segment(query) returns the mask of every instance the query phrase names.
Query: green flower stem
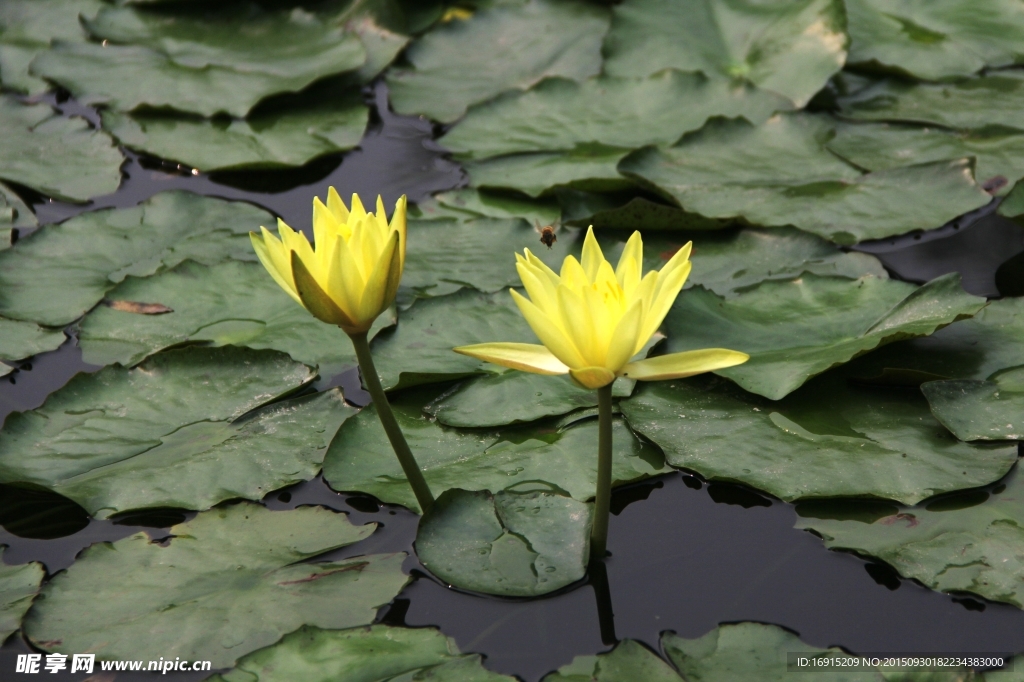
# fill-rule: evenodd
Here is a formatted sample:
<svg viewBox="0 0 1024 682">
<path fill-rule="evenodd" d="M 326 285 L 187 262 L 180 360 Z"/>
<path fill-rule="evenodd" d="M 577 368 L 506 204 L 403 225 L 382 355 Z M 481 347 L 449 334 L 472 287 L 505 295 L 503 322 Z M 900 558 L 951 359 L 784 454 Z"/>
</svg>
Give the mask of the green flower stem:
<svg viewBox="0 0 1024 682">
<path fill-rule="evenodd" d="M 374 365 L 366 333 L 350 335 L 356 353 L 363 381 L 371 397 L 379 418 L 417 500 L 422 512 L 426 513 L 434 503 L 434 498 L 394 416 Z"/>
<path fill-rule="evenodd" d="M 599 425 L 598 466 L 594 518 L 591 536 L 591 557 L 597 559 L 603 559 L 606 554 L 610 504 L 612 464 L 612 383 L 598 389 Z"/>
</svg>

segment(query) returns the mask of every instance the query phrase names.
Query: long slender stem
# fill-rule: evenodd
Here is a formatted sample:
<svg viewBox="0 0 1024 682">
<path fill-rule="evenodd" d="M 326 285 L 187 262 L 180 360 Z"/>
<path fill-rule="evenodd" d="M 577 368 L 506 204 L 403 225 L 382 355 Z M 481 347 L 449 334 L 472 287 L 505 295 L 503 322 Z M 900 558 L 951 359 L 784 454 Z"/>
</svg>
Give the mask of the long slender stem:
<svg viewBox="0 0 1024 682">
<path fill-rule="evenodd" d="M 591 557 L 597 559 L 603 559 L 606 553 L 610 505 L 612 461 L 612 384 L 598 388 L 599 426 L 598 465 L 594 519 L 591 536 Z"/>
<path fill-rule="evenodd" d="M 396 420 L 380 381 L 372 359 L 367 334 L 363 333 L 350 336 L 356 353 L 363 381 L 371 397 L 378 416 L 421 509 L 425 513 L 433 505 L 434 500 L 427 483 L 412 453 Z"/>
</svg>

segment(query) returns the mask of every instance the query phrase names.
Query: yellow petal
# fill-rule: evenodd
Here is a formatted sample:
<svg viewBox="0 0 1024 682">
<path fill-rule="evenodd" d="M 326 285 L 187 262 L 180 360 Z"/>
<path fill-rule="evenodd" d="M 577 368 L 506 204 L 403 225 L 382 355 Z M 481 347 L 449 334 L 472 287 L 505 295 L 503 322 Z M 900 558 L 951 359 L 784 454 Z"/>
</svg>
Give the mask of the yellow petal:
<svg viewBox="0 0 1024 682">
<path fill-rule="evenodd" d="M 658 289 L 651 304 L 651 308 L 645 316 L 641 333 L 647 339 L 656 332 L 672 306 L 688 275 L 692 266 L 691 262 L 686 262 L 681 268 L 677 268 L 665 278 L 659 277 L 658 283 Z"/>
<path fill-rule="evenodd" d="M 585 271 L 581 265 L 572 255 L 565 257 L 559 276 L 559 284 L 566 286 L 575 291 L 579 291 L 590 283 Z"/>
<path fill-rule="evenodd" d="M 679 249 L 661 269 L 662 275 L 667 274 L 677 268 L 683 266 L 688 260 L 692 250 L 692 242 L 689 242 Z"/>
<path fill-rule="evenodd" d="M 612 371 L 617 372 L 622 366 L 626 364 L 635 353 L 641 326 L 643 307 L 642 301 L 637 300 L 619 321 L 611 337 L 604 365 Z M 643 346 L 647 339 L 645 339 L 638 345 Z"/>
<path fill-rule="evenodd" d="M 552 316 L 559 316 L 556 289 L 546 278 L 538 277 L 536 272 L 526 262 L 519 262 L 516 266 L 522 282 L 532 302 L 547 315 Z"/>
<path fill-rule="evenodd" d="M 349 217 L 348 222 L 361 222 L 362 220 L 367 214 L 357 193 L 353 193 L 351 203 L 351 207 L 349 211 Z"/>
<path fill-rule="evenodd" d="M 553 271 L 550 267 L 539 258 L 532 253 L 528 248 L 524 249 L 525 260 L 534 268 L 539 277 L 545 278 L 551 282 L 553 287 L 557 287 L 560 280 L 559 275 Z M 517 261 L 520 257 L 517 253 Z"/>
<path fill-rule="evenodd" d="M 558 303 L 558 324 L 582 358 L 582 362 L 572 363 L 566 363 L 570 366 L 583 366 L 603 363 L 603 348 L 599 348 L 592 316 L 588 314 L 588 310 L 583 297 L 564 286 L 560 286 L 557 291 Z M 584 294 L 590 293 L 590 288 L 582 290 Z"/>
<path fill-rule="evenodd" d="M 387 299 L 388 291 L 392 278 L 392 272 L 398 270 L 398 234 L 393 232 L 391 237 L 388 241 L 370 275 L 365 286 L 357 313 L 357 322 L 365 323 L 368 330 L 373 320 L 390 305 L 392 301 Z"/>
<path fill-rule="evenodd" d="M 734 350 L 712 348 L 675 353 L 642 360 L 625 365 L 619 373 L 620 376 L 647 381 L 682 378 L 730 367 L 744 363 L 749 359 L 749 355 Z"/>
<path fill-rule="evenodd" d="M 640 231 L 634 231 L 625 246 L 615 271 L 616 278 L 625 291 L 630 292 L 640 282 L 643 259 L 643 246 Z"/>
<path fill-rule="evenodd" d="M 407 195 L 403 195 L 396 201 L 395 210 L 390 223 L 390 228 L 399 233 L 400 271 L 399 276 L 404 269 L 404 265 L 406 252 L 407 232 Z"/>
<path fill-rule="evenodd" d="M 328 196 L 327 207 L 334 216 L 338 223 L 347 224 L 349 217 L 349 213 L 335 188 L 333 186 L 328 189 Z"/>
<path fill-rule="evenodd" d="M 379 194 L 377 195 L 374 217 L 377 229 L 381 235 L 386 237 L 390 231 L 382 198 Z"/>
<path fill-rule="evenodd" d="M 312 275 L 307 269 L 297 253 L 292 252 L 291 256 L 292 268 L 298 293 L 303 304 L 309 312 L 322 321 L 345 328 L 354 326 L 353 320 L 343 312 L 323 290 Z"/>
<path fill-rule="evenodd" d="M 514 290 L 510 290 L 513 298 L 527 322 L 542 343 L 562 362 L 570 367 L 576 366 L 581 367 L 587 365 L 580 353 L 557 325 L 542 312 L 538 307 Z"/>
<path fill-rule="evenodd" d="M 607 369 L 603 367 L 587 367 L 579 369 L 570 369 L 570 375 L 575 383 L 585 388 L 592 389 L 598 389 L 611 383 L 615 380 L 615 375 Z"/>
<path fill-rule="evenodd" d="M 262 236 L 250 231 L 249 237 L 257 257 L 270 274 L 274 281 L 301 305 L 298 292 L 295 291 L 295 281 L 292 277 L 292 266 L 287 250 L 278 238 L 273 235 L 267 228 L 261 226 Z"/>
<path fill-rule="evenodd" d="M 533 373 L 547 375 L 559 375 L 568 373 L 570 369 L 559 360 L 544 345 L 504 342 L 479 344 L 454 348 L 455 352 L 506 367 Z"/>
<path fill-rule="evenodd" d="M 353 256 L 348 242 L 339 239 L 336 247 L 335 258 L 329 274 L 327 291 L 343 310 L 351 317 L 355 316 L 360 304 L 365 283 Z"/>
<path fill-rule="evenodd" d="M 603 253 L 594 235 L 592 226 L 590 226 L 586 235 L 582 252 L 581 264 L 589 282 L 595 282 L 601 264 L 605 262 Z"/>
<path fill-rule="evenodd" d="M 328 235 L 337 235 L 337 220 L 329 210 L 318 197 L 314 197 L 313 204 L 313 217 L 314 247 L 318 250 L 324 247 L 327 243 L 328 239 Z"/>
</svg>

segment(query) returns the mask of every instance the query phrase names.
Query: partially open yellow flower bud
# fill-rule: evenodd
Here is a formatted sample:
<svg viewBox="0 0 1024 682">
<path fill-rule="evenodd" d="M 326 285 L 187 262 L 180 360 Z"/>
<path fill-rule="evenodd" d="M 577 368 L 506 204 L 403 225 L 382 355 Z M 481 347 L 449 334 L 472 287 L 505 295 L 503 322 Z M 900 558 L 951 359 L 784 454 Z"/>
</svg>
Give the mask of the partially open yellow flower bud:
<svg viewBox="0 0 1024 682">
<path fill-rule="evenodd" d="M 263 227 L 262 234 L 250 233 L 253 245 L 260 260 L 278 284 L 318 319 L 339 326 L 348 334 L 360 334 L 369 330 L 375 319 L 391 305 L 395 298 L 404 267 L 406 244 L 406 199 L 404 195 L 398 200 L 390 224 L 386 218 L 382 200 L 378 195 L 375 213 L 367 213 L 357 194 L 352 195 L 351 210 L 345 206 L 335 189 L 330 187 L 326 206 L 318 197 L 314 199 L 314 248 L 303 233 L 295 231 L 282 221 L 278 221 L 280 239 Z"/>
</svg>

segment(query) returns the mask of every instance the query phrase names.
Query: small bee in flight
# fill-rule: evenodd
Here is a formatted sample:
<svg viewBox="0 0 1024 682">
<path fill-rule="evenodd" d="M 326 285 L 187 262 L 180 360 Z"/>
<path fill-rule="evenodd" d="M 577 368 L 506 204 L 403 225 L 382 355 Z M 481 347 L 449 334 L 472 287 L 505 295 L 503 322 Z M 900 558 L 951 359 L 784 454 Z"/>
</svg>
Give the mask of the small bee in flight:
<svg viewBox="0 0 1024 682">
<path fill-rule="evenodd" d="M 539 221 L 535 221 L 535 230 L 540 236 L 540 241 L 550 249 L 557 240 L 555 233 L 555 228 L 552 224 L 541 228 Z"/>
</svg>

